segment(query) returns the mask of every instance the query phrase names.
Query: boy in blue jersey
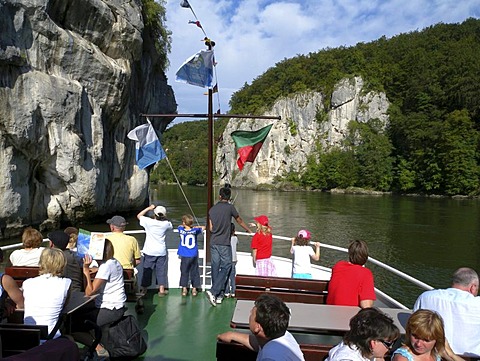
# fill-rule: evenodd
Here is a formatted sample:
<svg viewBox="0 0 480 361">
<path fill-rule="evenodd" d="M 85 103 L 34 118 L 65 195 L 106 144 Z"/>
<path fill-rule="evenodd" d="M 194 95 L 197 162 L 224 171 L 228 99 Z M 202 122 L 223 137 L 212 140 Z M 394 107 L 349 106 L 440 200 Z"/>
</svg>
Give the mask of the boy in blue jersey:
<svg viewBox="0 0 480 361">
<path fill-rule="evenodd" d="M 186 296 L 188 292 L 189 281 L 191 281 L 192 287 L 192 296 L 196 296 L 201 284 L 198 261 L 198 250 L 197 235 L 201 233 L 205 230 L 206 226 L 197 226 L 193 227 L 193 218 L 191 214 L 182 215 L 182 225 L 177 227 L 180 237 L 180 241 L 177 254 L 178 254 L 181 260 L 180 271 L 181 269 L 180 283 L 180 287 L 182 287 L 182 296 Z"/>
</svg>

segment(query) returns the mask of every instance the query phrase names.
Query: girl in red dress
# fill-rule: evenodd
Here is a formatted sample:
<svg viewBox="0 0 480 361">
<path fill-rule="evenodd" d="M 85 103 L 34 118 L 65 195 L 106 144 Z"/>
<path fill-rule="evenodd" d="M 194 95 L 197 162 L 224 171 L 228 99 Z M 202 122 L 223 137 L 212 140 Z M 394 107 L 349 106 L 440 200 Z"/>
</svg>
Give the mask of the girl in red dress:
<svg viewBox="0 0 480 361">
<path fill-rule="evenodd" d="M 257 230 L 252 239 L 251 245 L 252 251 L 253 265 L 255 268 L 255 274 L 261 276 L 276 276 L 276 269 L 271 259 L 272 251 L 272 228 L 270 227 L 268 217 L 264 215 L 259 216 L 254 218 L 255 222 L 252 226 L 256 226 Z"/>
</svg>

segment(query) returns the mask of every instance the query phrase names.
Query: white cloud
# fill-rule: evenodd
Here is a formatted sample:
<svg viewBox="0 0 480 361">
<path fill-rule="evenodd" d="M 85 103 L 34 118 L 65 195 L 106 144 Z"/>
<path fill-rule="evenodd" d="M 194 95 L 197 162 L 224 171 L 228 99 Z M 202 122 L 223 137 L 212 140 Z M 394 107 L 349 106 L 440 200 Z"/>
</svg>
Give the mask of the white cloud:
<svg viewBox="0 0 480 361">
<path fill-rule="evenodd" d="M 440 22 L 447 23 L 461 22 L 470 17 L 480 17 L 480 3 L 476 0 L 287 0 L 280 1 L 264 0 L 189 0 L 191 5 L 207 34 L 216 44 L 215 51 L 222 112 L 226 112 L 231 94 L 283 59 L 320 50 L 327 47 L 348 46 L 361 42 L 368 42 L 383 36 L 391 37 L 398 34 L 422 29 Z M 169 57 L 171 66 L 167 73 L 170 85 L 174 88 L 179 113 L 207 113 L 207 99 L 203 94 L 206 89 L 175 82 L 175 72 L 188 57 L 205 47 L 201 40 L 204 36 L 201 30 L 187 21 L 195 19 L 190 9 L 179 7 L 180 0 L 167 0 L 167 26 L 173 33 L 172 51 Z M 214 109 L 217 109 L 217 99 L 214 99 Z"/>
</svg>

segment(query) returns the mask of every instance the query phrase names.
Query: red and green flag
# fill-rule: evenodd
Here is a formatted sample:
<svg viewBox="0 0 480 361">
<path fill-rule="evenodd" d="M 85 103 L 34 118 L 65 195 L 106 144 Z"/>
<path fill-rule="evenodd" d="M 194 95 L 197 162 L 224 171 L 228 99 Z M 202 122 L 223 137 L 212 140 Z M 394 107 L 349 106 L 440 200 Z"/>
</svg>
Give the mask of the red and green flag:
<svg viewBox="0 0 480 361">
<path fill-rule="evenodd" d="M 235 143 L 237 154 L 238 152 L 239 157 L 237 161 L 237 165 L 241 171 L 247 161 L 253 163 L 267 136 L 273 124 L 267 126 L 255 131 L 245 131 L 241 130 L 232 132 L 231 135 Z"/>
</svg>

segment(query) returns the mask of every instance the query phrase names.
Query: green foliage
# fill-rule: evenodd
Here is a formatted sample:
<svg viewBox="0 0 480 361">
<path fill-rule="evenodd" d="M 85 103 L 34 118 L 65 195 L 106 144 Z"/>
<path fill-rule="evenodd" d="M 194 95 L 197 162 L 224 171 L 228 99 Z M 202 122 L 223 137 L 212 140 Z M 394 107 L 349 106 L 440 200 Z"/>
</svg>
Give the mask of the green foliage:
<svg viewBox="0 0 480 361">
<path fill-rule="evenodd" d="M 391 143 L 387 136 L 383 133 L 380 121 L 376 120 L 372 120 L 367 123 L 361 123 L 354 121 L 349 122 L 349 132 L 345 144 L 355 155 L 359 177 L 356 186 L 371 189 L 386 191 L 390 190 L 390 187 L 393 180 L 393 158 L 391 157 L 392 147 Z"/>
<path fill-rule="evenodd" d="M 160 60 L 159 65 L 165 70 L 168 66 L 168 55 L 171 50 L 171 31 L 168 30 L 166 26 L 166 19 L 165 0 L 142 0 L 143 6 L 143 14 L 145 26 L 145 29 L 150 32 L 154 40 L 155 47 L 160 56 Z"/>
<path fill-rule="evenodd" d="M 323 123 L 328 121 L 328 112 L 321 108 L 319 106 L 316 111 L 315 120 L 319 123 Z"/>
<path fill-rule="evenodd" d="M 411 164 L 402 157 L 399 161 L 397 166 L 395 170 L 396 176 L 396 180 L 397 184 L 396 189 L 402 192 L 408 192 L 415 189 L 415 182 L 416 176 L 415 171 L 412 170 Z"/>
<path fill-rule="evenodd" d="M 231 112 L 237 114 L 260 114 L 273 105 L 278 98 L 306 91 L 322 91 L 325 96 L 324 109 L 317 109 L 315 120 L 320 123 L 328 121 L 331 94 L 336 83 L 341 79 L 362 76 L 365 84 L 364 91 L 384 91 L 391 102 L 388 127 L 384 130 L 377 119 L 366 123 L 350 122 L 347 136 L 342 147 L 320 149 L 310 156 L 302 172 L 289 172 L 283 176 L 276 176 L 276 182 L 316 189 L 359 187 L 376 190 L 449 195 L 461 194 L 470 195 L 478 194 L 480 187 L 479 151 L 480 146 L 480 20 L 469 19 L 461 24 L 439 24 L 426 29 L 396 36 L 390 39 L 384 37 L 369 43 L 360 43 L 355 46 L 324 50 L 283 60 L 235 93 L 230 100 Z M 170 162 L 185 184 L 206 183 L 206 121 L 178 124 L 166 131 L 162 142 L 169 150 Z M 152 175 L 152 179 L 160 181 L 174 181 L 170 171 L 163 161 Z M 299 132 L 294 119 L 288 119 L 289 133 L 294 136 Z M 164 22 L 164 12 L 157 9 L 153 18 L 158 20 L 155 26 Z M 217 136 L 223 131 L 222 124 L 216 121 Z M 143 0 L 147 9 L 149 4 L 155 8 L 153 0 Z M 169 32 L 160 37 L 165 43 Z M 285 148 L 287 154 L 292 150 Z"/>
<path fill-rule="evenodd" d="M 301 179 L 304 187 L 319 189 L 358 187 L 385 191 L 390 189 L 393 178 L 393 170 L 391 154 L 392 146 L 387 136 L 382 133 L 378 120 L 365 124 L 351 121 L 349 125 L 349 132 L 343 148 L 334 147 L 326 151 L 320 151 L 318 155 L 309 157 L 305 171 Z"/>
<path fill-rule="evenodd" d="M 329 100 L 334 85 L 342 78 L 358 75 L 363 77 L 369 90 L 385 91 L 390 100 L 401 107 L 403 113 L 415 112 L 421 107 L 427 105 L 432 110 L 440 112 L 444 109 L 450 112 L 456 109 L 468 109 L 477 124 L 480 116 L 480 101 L 478 85 L 480 80 L 480 21 L 472 18 L 461 24 L 440 24 L 429 27 L 424 30 L 399 35 L 388 40 L 384 37 L 369 43 L 360 43 L 355 46 L 321 50 L 307 55 L 299 55 L 294 58 L 281 61 L 254 80 L 251 85 L 246 84 L 231 97 L 230 105 L 233 113 L 254 113 L 269 107 L 280 97 L 289 95 L 304 89 L 323 91 Z"/>
<path fill-rule="evenodd" d="M 297 125 L 293 119 L 289 118 L 288 121 L 290 134 L 293 138 L 294 137 L 298 134 L 298 130 Z"/>
<path fill-rule="evenodd" d="M 443 166 L 443 185 L 444 193 L 448 195 L 463 194 L 473 194 L 478 191 L 479 183 L 479 168 L 476 158 L 476 149 L 478 144 L 479 138 L 478 132 L 474 130 L 474 124 L 465 110 L 461 111 L 455 111 L 447 115 L 439 143 L 439 157 L 440 161 Z"/>
<path fill-rule="evenodd" d="M 179 123 L 164 131 L 161 141 L 162 145 L 166 152 L 170 163 L 180 183 L 192 185 L 206 184 L 208 177 L 208 121 L 203 120 Z M 172 183 L 176 182 L 174 175 L 168 164 L 167 159 L 160 161 L 150 176 L 150 181 L 155 183 L 160 182 Z M 222 133 L 226 124 L 226 120 L 219 120 L 214 123 L 214 137 L 216 141 Z"/>
<path fill-rule="evenodd" d="M 389 128 L 384 132 L 374 124 L 351 123 L 345 150 L 333 149 L 315 154 L 309 160 L 301 179 L 304 186 L 322 189 L 348 185 L 375 189 L 432 194 L 479 194 L 479 162 L 480 96 L 480 20 L 471 18 L 460 24 L 439 24 L 422 30 L 396 36 L 390 39 L 384 37 L 369 43 L 360 43 L 355 46 L 326 49 L 281 61 L 238 91 L 232 97 L 230 103 L 233 113 L 259 113 L 271 106 L 280 97 L 286 97 L 303 90 L 322 91 L 325 95 L 325 110 L 317 110 L 315 121 L 326 122 L 330 106 L 329 101 L 335 84 L 341 79 L 362 76 L 365 83 L 364 91 L 376 90 L 385 92 L 391 104 Z"/>
<path fill-rule="evenodd" d="M 335 188 L 347 188 L 354 185 L 357 179 L 357 166 L 353 152 L 341 150 L 342 149 L 336 147 L 327 152 L 320 153 L 318 159 L 311 155 L 307 161 L 307 169 L 301 178 L 303 186 L 315 189 L 321 189 L 323 190 Z"/>
</svg>

